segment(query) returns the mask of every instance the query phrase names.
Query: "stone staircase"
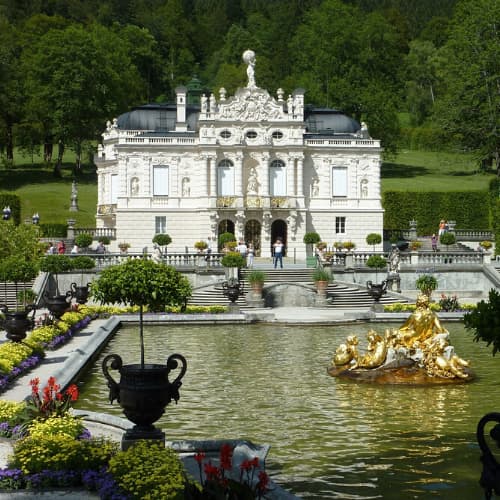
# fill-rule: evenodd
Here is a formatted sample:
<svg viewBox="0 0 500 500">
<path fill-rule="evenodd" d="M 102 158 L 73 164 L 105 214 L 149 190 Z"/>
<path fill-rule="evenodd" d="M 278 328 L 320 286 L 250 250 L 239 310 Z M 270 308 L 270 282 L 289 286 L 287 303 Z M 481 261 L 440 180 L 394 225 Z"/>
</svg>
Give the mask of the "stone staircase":
<svg viewBox="0 0 500 500">
<path fill-rule="evenodd" d="M 373 299 L 368 293 L 364 286 L 333 281 L 328 285 L 327 298 L 332 299 L 326 307 L 341 309 L 352 308 L 369 308 L 373 303 Z M 312 278 L 314 269 L 308 268 L 296 268 L 288 269 L 262 269 L 266 275 L 264 288 L 274 284 L 287 283 L 299 283 L 310 287 L 315 291 L 315 285 Z M 222 282 L 218 284 L 196 289 L 187 303 L 191 305 L 227 305 L 229 301 L 223 294 Z M 250 271 L 242 269 L 243 287 L 243 295 L 239 297 L 236 303 L 242 309 L 252 309 L 246 304 L 245 296 L 251 289 L 249 284 L 245 277 Z M 380 299 L 380 304 L 389 304 L 397 302 L 408 302 L 404 298 L 388 293 Z"/>
<path fill-rule="evenodd" d="M 16 306 L 16 287 L 15 283 L 5 282 L 0 282 L 0 304 L 4 304 L 8 306 L 9 311 L 15 310 Z M 26 284 L 18 283 L 17 286 L 17 292 L 18 292 L 24 289 L 32 289 L 33 282 L 29 283 L 24 283 Z"/>
</svg>

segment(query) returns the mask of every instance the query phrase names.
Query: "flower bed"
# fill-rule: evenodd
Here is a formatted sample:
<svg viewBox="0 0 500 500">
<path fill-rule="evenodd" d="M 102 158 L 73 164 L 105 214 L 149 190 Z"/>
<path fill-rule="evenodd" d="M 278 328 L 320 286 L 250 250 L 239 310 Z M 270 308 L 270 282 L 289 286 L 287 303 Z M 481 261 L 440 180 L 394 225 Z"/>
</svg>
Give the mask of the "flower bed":
<svg viewBox="0 0 500 500">
<path fill-rule="evenodd" d="M 92 437 L 85 428 L 82 418 L 69 413 L 71 402 L 78 398 L 78 389 L 73 385 L 62 393 L 55 379 L 51 377 L 41 391 L 38 378 L 31 381 L 31 395 L 26 402 L 18 403 L 0 401 L 0 435 L 13 438 L 13 453 L 8 462 L 8 467 L 0 470 L 0 489 L 12 491 L 23 489 L 45 491 L 57 488 L 85 489 L 97 492 L 100 498 L 114 500 L 140 498 L 183 498 L 192 500 L 206 498 L 262 498 L 269 486 L 269 479 L 258 459 L 243 460 L 239 467 L 239 477 L 231 477 L 235 473 L 232 462 L 233 446 L 224 443 L 220 451 L 220 465 L 213 465 L 210 461 L 203 463 L 204 478 L 202 472 L 202 464 L 205 458 L 205 453 L 196 453 L 195 458 L 199 466 L 200 484 L 188 474 L 177 452 L 158 443 L 140 441 L 125 451 L 120 451 L 116 442 L 108 439 Z"/>
<path fill-rule="evenodd" d="M 90 307 L 82 306 L 74 311 L 68 312 L 52 324 L 44 324 L 48 320 L 43 317 L 39 319 L 38 324 L 22 343 L 6 342 L 0 345 L 0 393 L 6 390 L 16 378 L 37 366 L 44 359 L 45 351 L 56 349 L 70 340 L 76 332 L 87 326 L 96 313 Z"/>
</svg>

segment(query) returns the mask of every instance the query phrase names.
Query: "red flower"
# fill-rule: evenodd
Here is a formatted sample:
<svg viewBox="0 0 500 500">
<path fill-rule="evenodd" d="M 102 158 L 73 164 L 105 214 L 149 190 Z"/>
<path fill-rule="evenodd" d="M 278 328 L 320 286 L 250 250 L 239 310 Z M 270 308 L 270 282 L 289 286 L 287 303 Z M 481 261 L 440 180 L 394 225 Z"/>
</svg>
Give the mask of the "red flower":
<svg viewBox="0 0 500 500">
<path fill-rule="evenodd" d="M 209 462 L 204 465 L 204 470 L 206 477 L 208 481 L 212 480 L 216 480 L 219 476 L 219 469 L 215 466 L 214 466 Z"/>
<path fill-rule="evenodd" d="M 206 456 L 205 453 L 201 452 L 199 452 L 194 455 L 194 460 L 200 465 L 202 464 L 203 460 L 205 457 Z"/>
<path fill-rule="evenodd" d="M 71 401 L 75 401 L 78 399 L 79 395 L 78 387 L 74 384 L 72 384 L 67 388 L 66 393 L 70 398 Z"/>
<path fill-rule="evenodd" d="M 265 471 L 260 471 L 258 475 L 259 481 L 257 484 L 257 487 L 258 491 L 262 493 L 266 491 L 269 483 L 269 477 Z"/>
<path fill-rule="evenodd" d="M 231 446 L 227 443 L 222 445 L 220 453 L 220 466 L 222 470 L 231 470 L 232 468 L 232 455 L 233 451 Z"/>
</svg>

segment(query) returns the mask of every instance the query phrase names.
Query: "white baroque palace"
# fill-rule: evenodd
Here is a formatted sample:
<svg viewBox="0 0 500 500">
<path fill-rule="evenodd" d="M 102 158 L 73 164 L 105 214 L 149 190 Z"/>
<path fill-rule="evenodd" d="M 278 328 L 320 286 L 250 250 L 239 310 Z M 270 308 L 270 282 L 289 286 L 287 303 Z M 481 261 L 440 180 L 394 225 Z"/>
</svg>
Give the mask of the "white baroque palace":
<svg viewBox="0 0 500 500">
<path fill-rule="evenodd" d="M 304 259 L 307 253 L 302 239 L 306 232 L 317 232 L 330 246 L 336 241 L 353 241 L 358 249 L 367 249 L 365 238 L 368 233 L 382 233 L 383 223 L 380 188 L 381 142 L 370 138 L 366 127 L 336 110 L 305 105 L 303 88 L 286 97 L 280 88 L 275 97 L 255 85 L 254 69 L 255 57 L 252 51 L 246 51 L 243 58 L 247 65 L 248 84 L 229 98 L 221 87 L 218 98 L 202 94 L 198 104 L 191 104 L 186 86 L 176 88 L 176 104 L 150 104 L 138 107 L 108 123 L 95 159 L 98 176 L 97 228 L 115 228 L 116 238 L 111 247 L 123 241 L 130 243 L 132 251 L 141 251 L 157 233 L 167 233 L 173 238 L 168 250 L 175 252 L 194 251 L 194 242 L 201 240 L 215 242 L 218 235 L 227 231 L 255 246 L 258 255 L 270 257 L 272 244 L 278 236 L 284 240 L 288 256 Z"/>
</svg>

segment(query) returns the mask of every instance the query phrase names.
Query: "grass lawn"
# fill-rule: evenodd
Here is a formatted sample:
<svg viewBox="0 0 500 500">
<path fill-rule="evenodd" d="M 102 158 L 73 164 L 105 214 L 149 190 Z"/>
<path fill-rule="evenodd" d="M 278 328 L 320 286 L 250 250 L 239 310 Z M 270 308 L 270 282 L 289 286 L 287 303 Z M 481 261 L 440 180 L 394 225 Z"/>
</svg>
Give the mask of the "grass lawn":
<svg viewBox="0 0 500 500">
<path fill-rule="evenodd" d="M 495 177 L 495 173 L 479 173 L 477 162 L 472 155 L 463 153 L 432 152 L 409 150 L 402 150 L 394 160 L 383 163 L 381 171 L 381 183 L 382 191 L 462 191 L 487 189 L 490 180 Z"/>
<path fill-rule="evenodd" d="M 33 164 L 31 157 L 16 153 L 14 169 L 0 169 L 0 190 L 16 192 L 22 200 L 22 220 L 29 218 L 36 212 L 41 216 L 41 223 L 66 223 L 67 219 L 74 218 L 77 222 L 77 227 L 94 227 L 97 199 L 97 182 L 95 167 L 86 164 L 76 178 L 78 187 L 78 212 L 70 212 L 71 198 L 71 185 L 73 177 L 74 154 L 70 151 L 64 156 L 63 175 L 61 179 L 54 178 L 52 169 L 42 166 L 40 157 L 35 155 Z M 383 191 L 392 190 L 417 191 L 445 191 L 486 189 L 490 180 L 495 177 L 494 173 L 489 174 L 477 173 L 477 163 L 471 154 L 429 152 L 402 150 L 393 161 L 383 162 L 381 185 Z"/>
</svg>

